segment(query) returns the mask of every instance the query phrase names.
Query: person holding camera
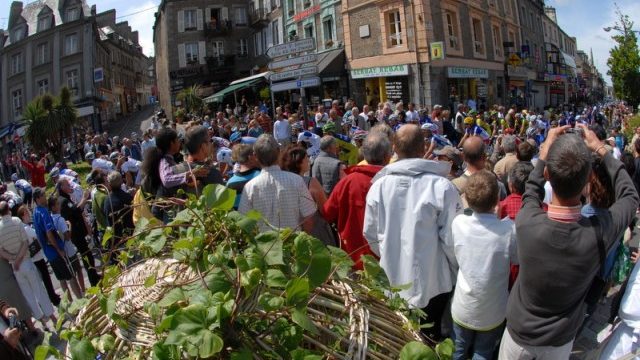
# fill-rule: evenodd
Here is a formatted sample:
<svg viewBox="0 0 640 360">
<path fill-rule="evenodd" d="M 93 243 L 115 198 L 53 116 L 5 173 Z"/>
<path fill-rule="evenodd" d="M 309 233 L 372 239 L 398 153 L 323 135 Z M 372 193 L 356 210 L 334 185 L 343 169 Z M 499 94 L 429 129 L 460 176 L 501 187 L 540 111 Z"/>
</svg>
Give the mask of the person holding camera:
<svg viewBox="0 0 640 360">
<path fill-rule="evenodd" d="M 8 360 L 26 360 L 30 358 L 24 353 L 20 343 L 22 334 L 18 320 L 18 311 L 14 308 L 9 306 L 4 300 L 0 299 L 0 358 Z"/>
</svg>

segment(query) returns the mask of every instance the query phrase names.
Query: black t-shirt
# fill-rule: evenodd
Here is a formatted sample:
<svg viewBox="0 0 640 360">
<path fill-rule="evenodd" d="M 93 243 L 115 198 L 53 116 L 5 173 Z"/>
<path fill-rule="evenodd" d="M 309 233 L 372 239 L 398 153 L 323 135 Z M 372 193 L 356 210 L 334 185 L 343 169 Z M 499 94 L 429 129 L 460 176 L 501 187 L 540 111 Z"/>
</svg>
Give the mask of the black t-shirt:
<svg viewBox="0 0 640 360">
<path fill-rule="evenodd" d="M 60 214 L 65 220 L 70 222 L 71 226 L 71 235 L 73 239 L 84 239 L 87 234 L 87 232 L 84 220 L 83 213 L 82 209 L 78 208 L 69 198 L 63 195 L 59 195 L 60 210 Z"/>
</svg>

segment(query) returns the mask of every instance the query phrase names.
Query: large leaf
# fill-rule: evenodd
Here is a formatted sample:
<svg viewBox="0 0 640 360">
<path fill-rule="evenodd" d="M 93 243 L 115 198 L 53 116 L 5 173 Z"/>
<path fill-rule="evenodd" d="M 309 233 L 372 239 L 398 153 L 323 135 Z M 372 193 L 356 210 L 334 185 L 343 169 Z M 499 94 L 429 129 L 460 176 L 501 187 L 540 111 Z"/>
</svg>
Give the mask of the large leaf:
<svg viewBox="0 0 640 360">
<path fill-rule="evenodd" d="M 70 342 L 72 360 L 95 360 L 97 352 L 93 346 L 88 338 L 86 338 L 81 340 L 73 339 Z"/>
<path fill-rule="evenodd" d="M 222 339 L 217 335 L 209 330 L 205 329 L 201 330 L 200 334 L 202 338 L 199 344 L 199 356 L 202 358 L 208 358 L 218 353 L 222 350 L 224 343 Z"/>
<path fill-rule="evenodd" d="M 258 249 L 264 257 L 265 261 L 268 265 L 284 265 L 283 254 L 283 241 L 277 232 L 273 231 L 268 231 L 270 232 L 262 233 L 255 238 Z"/>
<path fill-rule="evenodd" d="M 432 349 L 420 342 L 414 341 L 406 344 L 402 349 L 400 353 L 400 360 L 439 360 L 437 355 Z"/>
<path fill-rule="evenodd" d="M 185 295 L 182 289 L 178 288 L 174 288 L 165 295 L 162 300 L 159 301 L 158 304 L 161 307 L 168 307 L 174 304 L 179 301 L 185 301 L 187 300 Z"/>
<path fill-rule="evenodd" d="M 61 355 L 57 348 L 53 346 L 47 345 L 41 345 L 36 348 L 34 355 L 34 360 L 47 360 L 49 356 L 50 355 L 57 359 L 61 359 Z"/>
<path fill-rule="evenodd" d="M 453 357 L 453 355 L 455 348 L 454 342 L 451 339 L 447 338 L 442 342 L 437 344 L 435 348 L 435 350 L 440 360 L 451 360 Z"/>
<path fill-rule="evenodd" d="M 206 329 L 207 325 L 206 321 L 207 317 L 207 310 L 202 304 L 193 304 L 177 311 L 173 316 L 172 325 L 171 323 L 172 329 L 186 335 L 197 335 L 202 329 Z"/>
<path fill-rule="evenodd" d="M 235 191 L 228 188 L 224 186 L 216 184 L 210 184 L 205 186 L 202 192 L 203 196 L 200 200 L 204 200 L 204 204 L 207 209 L 216 210 L 224 210 L 228 211 L 232 209 L 235 202 Z"/>
<path fill-rule="evenodd" d="M 308 316 L 304 310 L 296 308 L 291 313 L 292 321 L 298 325 L 305 330 L 310 332 L 314 334 L 318 334 L 318 329 Z"/>
<path fill-rule="evenodd" d="M 286 296 L 287 304 L 291 306 L 295 306 L 306 305 L 309 295 L 309 281 L 305 278 L 295 278 L 290 280 L 287 284 L 286 289 Z"/>
<path fill-rule="evenodd" d="M 275 288 L 284 288 L 287 284 L 287 279 L 282 271 L 278 269 L 268 269 L 267 271 L 266 282 L 267 286 Z"/>
<path fill-rule="evenodd" d="M 320 241 L 305 233 L 301 233 L 294 239 L 295 257 L 295 270 L 297 274 L 301 276 L 306 275 L 309 280 L 309 284 L 310 288 L 315 288 L 324 283 L 331 272 L 331 258 L 328 248 Z"/>
</svg>

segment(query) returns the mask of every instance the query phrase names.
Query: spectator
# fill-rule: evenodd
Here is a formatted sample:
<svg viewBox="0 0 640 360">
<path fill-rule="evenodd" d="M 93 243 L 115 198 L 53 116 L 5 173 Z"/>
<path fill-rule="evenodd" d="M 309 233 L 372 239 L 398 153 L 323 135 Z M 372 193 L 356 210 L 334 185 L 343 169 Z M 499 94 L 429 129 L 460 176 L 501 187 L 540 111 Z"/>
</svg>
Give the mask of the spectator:
<svg viewBox="0 0 640 360">
<path fill-rule="evenodd" d="M 469 205 L 473 211 L 473 215 L 457 215 L 452 224 L 452 235 L 455 248 L 455 255 L 459 268 L 451 309 L 453 321 L 453 336 L 455 344 L 454 359 L 467 359 L 467 354 L 472 350 L 474 359 L 491 359 L 497 343 L 501 336 L 506 315 L 510 263 L 517 263 L 517 259 L 514 222 L 509 219 L 500 220 L 495 215 L 495 210 L 498 203 L 499 188 L 494 174 L 486 170 L 480 170 L 469 177 L 466 192 Z"/>
<path fill-rule="evenodd" d="M 258 139 L 254 145 L 254 150 L 258 162 L 262 168 L 261 173 L 245 185 L 239 205 L 239 211 L 246 214 L 251 208 L 261 213 L 264 220 L 273 226 L 280 228 L 291 228 L 295 229 L 302 225 L 303 230 L 310 232 L 313 228 L 312 216 L 316 210 L 316 206 L 312 197 L 303 180 L 299 175 L 281 170 L 277 164 L 279 156 L 279 145 L 271 135 L 263 134 Z M 262 223 L 258 226 L 263 231 L 269 229 L 268 224 Z"/>
<path fill-rule="evenodd" d="M 419 127 L 410 123 L 401 127 L 396 136 L 394 148 L 399 160 L 378 172 L 367 195 L 363 231 L 372 251 L 380 257 L 380 264 L 386 272 L 392 286 L 407 284 L 412 284 L 410 288 L 401 291 L 400 296 L 407 300 L 410 306 L 424 309 L 429 322 L 433 322 L 434 326 L 426 330 L 431 339 L 442 340 L 441 321 L 453 287 L 454 278 L 457 268 L 451 235 L 451 221 L 461 209 L 459 196 L 455 188 L 446 177 L 449 171 L 448 164 L 424 160 L 424 140 Z"/>
<path fill-rule="evenodd" d="M 338 181 L 346 176 L 345 171 L 345 165 L 338 159 L 339 149 L 335 138 L 330 135 L 325 135 L 320 142 L 320 153 L 315 159 L 311 171 L 311 176 L 318 180 L 327 196 L 331 194 Z"/>
<path fill-rule="evenodd" d="M 135 227 L 133 223 L 131 203 L 132 204 L 133 198 L 130 194 L 122 190 L 122 177 L 119 172 L 113 171 L 107 177 L 107 182 L 110 192 L 104 202 L 103 208 L 103 212 L 106 217 L 108 224 L 115 230 L 110 245 L 111 254 L 110 255 L 110 262 L 113 264 L 116 258 L 118 247 L 122 245 L 120 242 L 123 238 L 131 233 Z"/>
<path fill-rule="evenodd" d="M 599 258 L 598 234 L 602 234 L 602 240 L 606 248 L 610 248 L 630 223 L 638 206 L 638 196 L 631 180 L 619 161 L 614 160 L 592 130 L 578 124 L 584 130 L 584 138 L 574 135 L 563 135 L 568 126 L 551 129 L 545 144 L 540 151 L 540 158 L 527 183 L 522 208 L 516 219 L 519 252 L 520 274 L 512 290 L 507 312 L 507 328 L 502 339 L 500 354 L 501 359 L 528 359 L 532 358 L 565 359 L 569 358 L 575 336 L 583 321 L 586 307 L 584 301 L 593 280 L 600 268 L 599 262 L 593 260 Z M 591 170 L 591 152 L 595 152 L 603 161 L 615 190 L 615 201 L 605 214 L 585 219 L 580 214 L 581 195 Z M 547 214 L 542 210 L 545 177 L 551 181 L 553 196 Z"/>
<path fill-rule="evenodd" d="M 291 126 L 289 121 L 295 122 L 295 118 L 291 117 L 288 121 L 286 118 L 280 118 L 276 120 L 274 124 L 273 135 L 276 140 L 283 148 L 289 145 L 291 141 Z"/>
<path fill-rule="evenodd" d="M 239 144 L 234 147 L 232 151 L 232 158 L 236 163 L 240 165 L 239 169 L 227 182 L 227 187 L 236 191 L 236 196 L 234 205 L 234 209 L 237 210 L 239 205 L 243 190 L 246 184 L 251 180 L 260 174 L 260 168 L 253 150 L 253 146 L 246 144 Z"/>
<path fill-rule="evenodd" d="M 9 328 L 9 318 L 12 316 L 21 316 L 17 309 L 11 307 L 2 299 L 0 299 L 0 358 L 8 360 L 25 360 L 32 359 L 20 348 L 20 340 L 23 334 L 21 332 L 19 328 Z"/>
<path fill-rule="evenodd" d="M 15 173 L 11 175 L 11 179 L 14 183 L 16 189 L 21 192 L 21 196 L 24 204 L 27 204 L 31 208 L 32 200 L 32 186 L 27 180 L 18 178 L 18 175 Z"/>
<path fill-rule="evenodd" d="M 502 137 L 501 147 L 505 154 L 505 156 L 496 163 L 494 167 L 494 171 L 501 182 L 506 183 L 510 171 L 515 165 L 518 161 L 516 153 L 517 146 L 516 139 L 515 135 L 506 135 Z"/>
<path fill-rule="evenodd" d="M 78 251 L 71 240 L 71 233 L 66 220 L 60 214 L 60 204 L 59 199 L 55 196 L 51 196 L 48 200 L 48 206 L 57 234 L 64 242 L 64 248 L 65 254 L 75 275 L 82 294 L 84 294 L 86 290 L 84 280 L 84 275 L 82 272 L 82 267 L 78 255 Z"/>
<path fill-rule="evenodd" d="M 61 179 L 58 184 L 58 190 L 60 206 L 60 213 L 63 218 L 70 222 L 71 226 L 71 240 L 73 244 L 79 252 L 89 279 L 91 286 L 97 285 L 100 279 L 95 266 L 95 260 L 92 252 L 89 248 L 87 238 L 90 228 L 86 222 L 83 213 L 83 209 L 89 199 L 90 191 L 85 191 L 80 202 L 74 203 L 71 198 L 73 190 L 67 180 Z"/>
<path fill-rule="evenodd" d="M 32 214 L 26 204 L 19 207 L 17 213 L 18 217 L 22 220 L 24 227 L 30 242 L 29 247 L 29 252 L 32 260 L 39 272 L 49 298 L 52 304 L 57 307 L 61 301 L 60 297 L 56 292 L 53 286 L 50 275 L 47 263 L 44 257 L 44 253 L 41 247 L 34 229 L 31 224 L 32 220 Z"/>
<path fill-rule="evenodd" d="M 7 202 L 0 201 L 0 257 L 9 262 L 12 266 L 14 275 L 19 285 L 20 289 L 30 308 L 34 318 L 38 319 L 46 329 L 48 319 L 52 320 L 54 324 L 57 322 L 54 312 L 54 308 L 49 299 L 39 274 L 31 259 L 29 252 L 29 239 L 19 218 L 12 216 Z"/>
<path fill-rule="evenodd" d="M 96 228 L 98 236 L 96 237 L 101 244 L 102 237 L 108 225 L 108 221 L 103 209 L 105 200 L 108 196 L 108 190 L 106 186 L 106 182 L 105 175 L 101 172 L 94 170 L 90 175 L 95 187 L 95 189 L 92 195 L 91 206 L 92 213 L 95 219 Z"/>
<path fill-rule="evenodd" d="M 282 155 L 281 164 L 282 169 L 302 176 L 307 187 L 318 209 L 321 209 L 327 199 L 322 187 L 317 179 L 304 175 L 309 173 L 310 165 L 310 159 L 305 149 L 299 146 L 294 145 L 286 149 Z M 310 234 L 323 242 L 325 245 L 336 246 L 337 244 L 331 228 L 317 211 L 313 216 L 313 229 Z"/>
<path fill-rule="evenodd" d="M 349 169 L 349 173 L 346 177 L 339 181 L 327 201 L 322 208 L 322 213 L 327 221 L 336 224 L 341 243 L 340 247 L 348 253 L 355 263 L 354 268 L 360 270 L 364 269 L 361 258 L 364 255 L 375 255 L 371 250 L 361 230 L 364 224 L 366 197 L 372 182 L 373 177 L 389 162 L 392 152 L 391 143 L 386 135 L 379 132 L 368 134 L 361 149 L 367 164 L 359 165 Z"/>
<path fill-rule="evenodd" d="M 37 206 L 34 211 L 33 218 L 33 224 L 41 246 L 57 280 L 59 281 L 64 291 L 68 293 L 70 288 L 74 295 L 78 298 L 82 296 L 79 285 L 69 266 L 64 249 L 64 242 L 58 235 L 51 216 L 46 206 L 47 202 L 44 189 L 40 188 L 34 188 L 34 200 Z"/>
<path fill-rule="evenodd" d="M 45 178 L 45 174 L 44 157 L 38 161 L 36 155 L 32 154 L 29 159 L 29 161 L 22 160 L 20 161 L 23 167 L 27 170 L 30 175 L 31 179 L 31 184 L 35 187 L 46 187 Z"/>
<path fill-rule="evenodd" d="M 203 187 L 210 184 L 215 184 L 224 185 L 222 175 L 219 170 L 212 166 L 208 165 L 207 160 L 214 152 L 215 147 L 211 142 L 209 138 L 207 129 L 203 126 L 196 126 L 187 130 L 185 137 L 185 144 L 188 154 L 187 161 L 180 164 L 175 167 L 173 171 L 186 173 L 191 171 L 198 181 L 198 185 Z"/>
<path fill-rule="evenodd" d="M 507 217 L 515 221 L 516 216 L 520 210 L 522 203 L 522 196 L 524 193 L 525 185 L 530 173 L 533 171 L 533 165 L 527 162 L 518 162 L 512 167 L 508 177 L 508 184 L 510 193 L 499 205 L 498 217 L 501 219 Z"/>
</svg>

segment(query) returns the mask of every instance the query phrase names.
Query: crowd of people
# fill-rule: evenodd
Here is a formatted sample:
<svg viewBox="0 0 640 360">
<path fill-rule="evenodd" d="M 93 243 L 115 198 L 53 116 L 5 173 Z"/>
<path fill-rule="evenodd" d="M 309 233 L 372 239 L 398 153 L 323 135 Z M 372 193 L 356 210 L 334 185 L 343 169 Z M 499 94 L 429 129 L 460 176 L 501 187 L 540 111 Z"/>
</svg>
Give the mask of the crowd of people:
<svg viewBox="0 0 640 360">
<path fill-rule="evenodd" d="M 124 265 L 118 255 L 139 218 L 169 223 L 180 206 L 180 190 L 198 195 L 207 184 L 217 184 L 237 191 L 234 208 L 244 214 L 254 209 L 263 215 L 258 229 L 291 228 L 310 233 L 328 245 L 342 247 L 354 260 L 354 271 L 363 269 L 362 256 L 369 255 L 379 260 L 392 285 L 403 288 L 398 294 L 426 314 L 424 334 L 438 341 L 450 336 L 455 342 L 454 359 L 568 359 L 578 332 L 612 281 L 628 283 L 619 307 L 620 322 L 600 358 L 613 359 L 636 350 L 640 316 L 637 267 L 623 238 L 626 229 L 634 230 L 640 184 L 640 128 L 631 140 L 622 135 L 633 112 L 622 103 L 537 111 L 496 106 L 484 110 L 461 104 L 451 110 L 435 104 L 431 112 L 412 103 L 380 103 L 376 109 L 350 101 L 304 110 L 286 105 L 270 111 L 264 104 L 251 108 L 240 106 L 204 116 L 192 116 L 179 125 L 156 115 L 140 139 L 135 133 L 124 139 L 103 134 L 86 136 L 78 161 L 87 161 L 93 171 L 83 180 L 63 161 L 57 163 L 31 153 L 26 161 L 18 154 L 11 161 L 15 165 L 10 176 L 16 191 L 0 188 L 0 275 L 4 283 L 0 295 L 25 322 L 28 334 L 39 337 L 32 318 L 48 331 L 61 295 L 53 287 L 49 266 L 65 293 L 78 299 L 85 293 L 85 274 L 90 285 L 99 283 L 103 262 Z M 4 342 L 14 344 L 11 329 L 2 327 Z M 46 192 L 45 173 L 55 186 L 53 194 Z M 111 226 L 113 233 L 103 245 L 103 233 Z"/>
</svg>

